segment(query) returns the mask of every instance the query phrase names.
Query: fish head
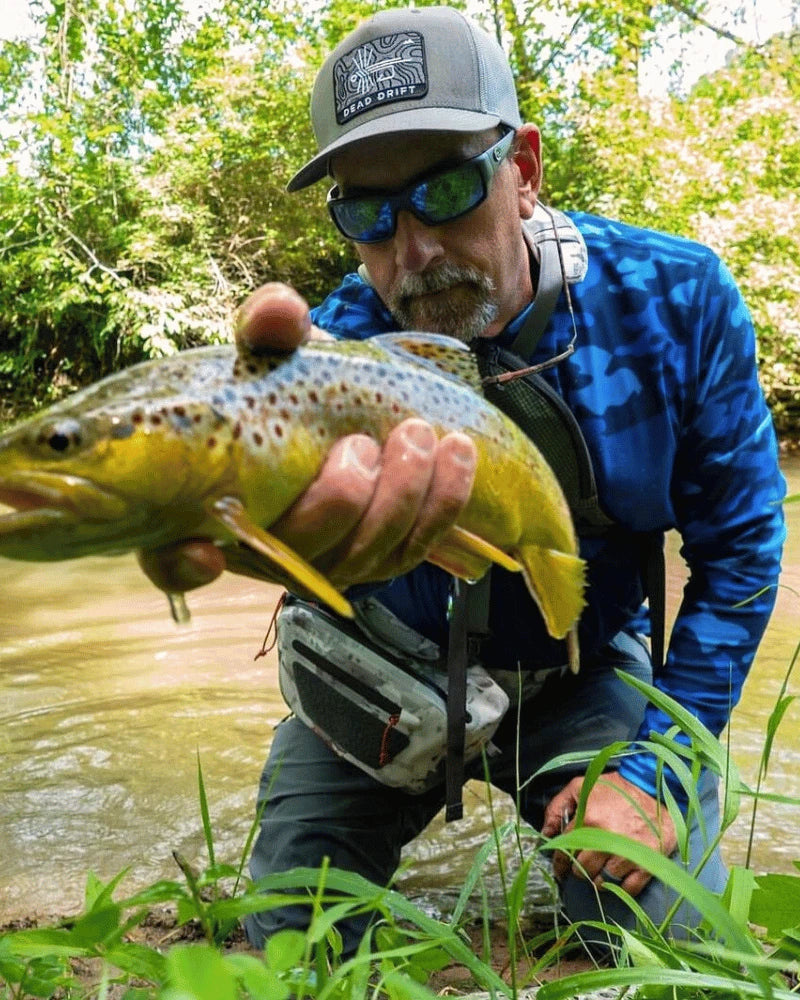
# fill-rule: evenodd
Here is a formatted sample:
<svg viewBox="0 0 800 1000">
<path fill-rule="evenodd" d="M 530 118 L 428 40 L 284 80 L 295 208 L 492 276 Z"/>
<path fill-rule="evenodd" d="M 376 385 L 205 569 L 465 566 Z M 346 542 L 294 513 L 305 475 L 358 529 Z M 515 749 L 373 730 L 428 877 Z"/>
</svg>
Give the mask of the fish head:
<svg viewBox="0 0 800 1000">
<path fill-rule="evenodd" d="M 219 478 L 214 462 L 197 462 L 197 440 L 203 433 L 181 433 L 161 411 L 148 412 L 139 401 L 129 407 L 84 407 L 79 399 L 76 405 L 58 405 L 0 435 L 0 504 L 12 509 L 4 513 L 0 507 L 0 555 L 18 559 L 48 561 L 163 544 L 180 537 L 204 516 L 202 503 L 209 491 L 209 479 Z M 207 424 L 215 418 L 205 412 L 193 425 Z"/>
</svg>

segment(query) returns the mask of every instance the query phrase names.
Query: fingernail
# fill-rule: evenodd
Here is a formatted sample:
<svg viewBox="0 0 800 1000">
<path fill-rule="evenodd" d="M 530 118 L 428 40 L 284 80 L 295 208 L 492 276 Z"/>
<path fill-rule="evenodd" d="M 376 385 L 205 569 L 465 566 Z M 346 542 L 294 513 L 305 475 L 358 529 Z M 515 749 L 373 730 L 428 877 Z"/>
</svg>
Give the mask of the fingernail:
<svg viewBox="0 0 800 1000">
<path fill-rule="evenodd" d="M 346 440 L 342 450 L 340 467 L 344 469 L 353 469 L 369 480 L 375 480 L 379 473 L 379 455 L 373 443 L 365 438 L 354 437 Z"/>
<path fill-rule="evenodd" d="M 436 445 L 436 436 L 433 430 L 427 423 L 411 421 L 402 428 L 401 435 L 403 442 L 420 454 L 426 456 L 432 454 Z"/>
<path fill-rule="evenodd" d="M 451 454 L 454 460 L 463 466 L 468 469 L 472 469 L 476 466 L 477 460 L 477 454 L 475 446 L 470 438 L 462 438 L 455 440 L 452 446 Z"/>
</svg>

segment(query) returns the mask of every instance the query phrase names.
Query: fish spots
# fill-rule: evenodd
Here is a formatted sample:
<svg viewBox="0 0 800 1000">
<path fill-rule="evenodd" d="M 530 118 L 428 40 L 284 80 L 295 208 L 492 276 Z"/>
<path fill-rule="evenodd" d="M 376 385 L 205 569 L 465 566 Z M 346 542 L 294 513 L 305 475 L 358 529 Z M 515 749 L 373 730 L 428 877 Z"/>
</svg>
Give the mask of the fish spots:
<svg viewBox="0 0 800 1000">
<path fill-rule="evenodd" d="M 282 425 L 276 423 L 273 428 L 273 432 L 275 436 L 279 439 L 283 437 L 284 431 Z"/>
<path fill-rule="evenodd" d="M 254 397 L 250 395 L 244 397 L 245 404 L 248 409 L 255 409 L 256 401 Z"/>
<path fill-rule="evenodd" d="M 113 440 L 124 440 L 132 436 L 135 432 L 135 428 L 133 422 L 126 422 L 115 420 L 112 424 L 110 434 Z"/>
<path fill-rule="evenodd" d="M 208 450 L 211 450 L 217 446 L 217 439 L 213 435 L 208 437 L 206 442 Z"/>
<path fill-rule="evenodd" d="M 278 400 L 277 393 L 273 391 L 269 393 L 267 397 L 267 401 L 270 406 L 275 406 Z"/>
<path fill-rule="evenodd" d="M 254 431 L 252 435 L 252 439 L 256 446 L 261 447 L 264 441 L 263 435 L 258 431 Z"/>
<path fill-rule="evenodd" d="M 308 394 L 308 398 L 311 403 L 315 405 L 319 403 L 319 397 L 318 393 L 314 390 L 310 390 Z"/>
<path fill-rule="evenodd" d="M 237 422 L 234 427 L 232 432 L 232 436 L 234 440 L 238 440 L 242 434 L 242 426 L 241 422 Z"/>
</svg>

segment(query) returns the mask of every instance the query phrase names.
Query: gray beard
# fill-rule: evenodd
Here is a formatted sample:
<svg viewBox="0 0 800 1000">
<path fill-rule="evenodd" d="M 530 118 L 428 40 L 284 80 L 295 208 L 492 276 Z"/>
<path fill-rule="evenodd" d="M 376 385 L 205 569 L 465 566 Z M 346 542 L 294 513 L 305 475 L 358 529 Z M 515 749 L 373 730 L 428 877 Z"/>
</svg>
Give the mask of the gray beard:
<svg viewBox="0 0 800 1000">
<path fill-rule="evenodd" d="M 408 275 L 395 290 L 388 304 L 391 312 L 402 329 L 447 334 L 468 343 L 480 335 L 496 318 L 499 309 L 493 299 L 495 287 L 491 278 L 474 268 L 446 263 L 432 271 L 417 275 Z M 462 286 L 457 297 L 441 296 L 432 301 L 419 297 L 435 292 L 444 291 L 456 285 Z"/>
</svg>

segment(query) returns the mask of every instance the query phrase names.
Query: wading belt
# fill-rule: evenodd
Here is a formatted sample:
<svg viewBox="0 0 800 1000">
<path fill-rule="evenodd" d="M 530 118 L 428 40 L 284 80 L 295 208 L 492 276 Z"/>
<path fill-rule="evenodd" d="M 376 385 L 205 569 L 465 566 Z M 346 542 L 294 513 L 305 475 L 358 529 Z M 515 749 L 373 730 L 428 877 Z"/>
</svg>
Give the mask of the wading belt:
<svg viewBox="0 0 800 1000">
<path fill-rule="evenodd" d="M 583 276 L 575 267 L 580 268 L 579 250 L 572 246 L 571 271 L 568 275 L 562 245 L 563 239 L 583 242 L 566 216 L 537 205 L 537 214 L 525 234 L 538 249 L 539 273 L 535 302 L 509 351 L 484 338 L 477 338 L 472 345 L 484 383 L 484 396 L 512 419 L 533 440 L 559 480 L 579 535 L 602 535 L 618 527 L 600 507 L 590 455 L 577 421 L 563 399 L 537 372 L 569 356 L 574 348 L 576 330 L 568 282 Z M 454 579 L 451 601 L 448 649 L 448 749 L 446 761 L 446 820 L 462 818 L 463 757 L 466 684 L 466 670 L 472 656 L 477 659 L 481 640 L 488 634 L 490 572 L 477 584 L 469 585 Z M 651 627 L 651 654 L 654 674 L 660 670 L 664 656 L 665 610 L 665 570 L 662 532 L 641 533 L 639 544 L 641 588 L 648 599 Z M 522 359 L 532 355 L 562 291 L 573 319 L 573 339 L 564 353 L 542 365 L 531 366 Z"/>
</svg>

